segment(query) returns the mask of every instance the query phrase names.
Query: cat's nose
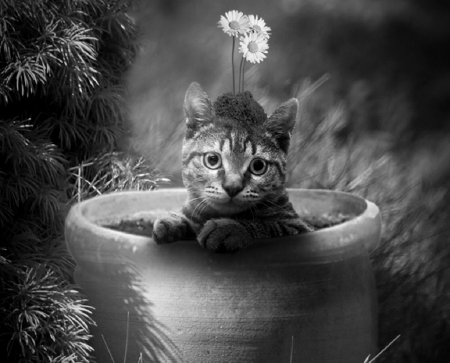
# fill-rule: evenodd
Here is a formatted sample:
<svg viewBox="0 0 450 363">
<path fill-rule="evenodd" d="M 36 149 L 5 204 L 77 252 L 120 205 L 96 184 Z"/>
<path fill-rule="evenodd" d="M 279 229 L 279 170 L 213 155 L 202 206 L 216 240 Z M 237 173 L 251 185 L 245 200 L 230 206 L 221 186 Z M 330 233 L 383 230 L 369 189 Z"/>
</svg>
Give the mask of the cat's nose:
<svg viewBox="0 0 450 363">
<path fill-rule="evenodd" d="M 222 185 L 223 188 L 231 198 L 235 197 L 239 192 L 243 190 L 243 186 L 242 183 L 237 182 L 233 182 L 231 183 L 227 183 Z"/>
</svg>

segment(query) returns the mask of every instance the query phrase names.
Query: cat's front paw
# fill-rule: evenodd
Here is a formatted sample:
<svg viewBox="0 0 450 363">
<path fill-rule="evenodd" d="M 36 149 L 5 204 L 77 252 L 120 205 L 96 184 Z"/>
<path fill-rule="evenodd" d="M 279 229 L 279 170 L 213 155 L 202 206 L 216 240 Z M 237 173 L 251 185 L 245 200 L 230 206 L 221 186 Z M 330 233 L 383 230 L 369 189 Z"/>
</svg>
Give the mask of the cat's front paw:
<svg viewBox="0 0 450 363">
<path fill-rule="evenodd" d="M 158 219 L 154 222 L 153 227 L 152 237 L 154 241 L 158 244 L 162 244 L 174 242 L 180 240 L 187 238 L 189 230 L 189 226 L 186 220 L 181 216 L 175 213 L 172 213 L 168 215 Z"/>
<path fill-rule="evenodd" d="M 214 219 L 206 222 L 204 226 L 198 235 L 197 238 L 202 247 L 214 252 L 221 253 L 234 252 L 243 249 L 253 242 L 253 239 L 249 232 L 239 223 L 231 219 Z"/>
</svg>

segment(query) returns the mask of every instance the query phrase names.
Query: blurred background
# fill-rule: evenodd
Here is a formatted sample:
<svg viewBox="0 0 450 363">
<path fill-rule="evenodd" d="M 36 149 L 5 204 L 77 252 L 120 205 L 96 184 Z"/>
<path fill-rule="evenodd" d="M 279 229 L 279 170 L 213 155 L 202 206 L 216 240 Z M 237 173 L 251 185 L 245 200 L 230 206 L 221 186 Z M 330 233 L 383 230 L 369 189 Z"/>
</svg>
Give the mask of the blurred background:
<svg viewBox="0 0 450 363">
<path fill-rule="evenodd" d="M 231 39 L 216 26 L 220 16 L 233 9 L 261 16 L 272 30 L 267 57 L 261 64 L 246 64 L 246 86 L 269 113 L 289 97 L 296 96 L 307 81 L 311 84 L 326 77 L 326 81 L 311 92 L 316 104 L 316 112 L 328 112 L 330 107 L 339 104 L 345 109 L 340 118 L 340 136 L 369 134 L 378 138 L 393 150 L 411 155 L 411 145 L 418 148 L 427 143 L 427 152 L 437 159 L 450 157 L 448 137 L 450 110 L 450 3 L 438 0 L 289 0 L 215 1 L 141 0 L 138 8 L 133 14 L 140 29 L 141 49 L 128 77 L 130 119 L 132 124 L 129 142 L 135 150 L 157 160 L 159 170 L 179 179 L 181 139 L 184 131 L 182 105 L 185 91 L 192 81 L 198 81 L 213 100 L 223 92 L 231 91 Z M 444 173 L 438 161 L 439 171 L 425 171 Z M 236 66 L 241 58 L 236 57 Z M 432 165 L 423 165 L 428 170 Z"/>
</svg>

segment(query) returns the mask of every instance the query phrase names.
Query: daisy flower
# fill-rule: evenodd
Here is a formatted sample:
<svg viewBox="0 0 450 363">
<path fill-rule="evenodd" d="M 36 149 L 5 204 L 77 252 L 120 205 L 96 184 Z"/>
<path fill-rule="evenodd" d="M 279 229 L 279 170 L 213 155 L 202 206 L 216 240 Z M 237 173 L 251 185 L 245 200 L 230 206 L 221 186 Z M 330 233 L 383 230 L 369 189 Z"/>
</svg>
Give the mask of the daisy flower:
<svg viewBox="0 0 450 363">
<path fill-rule="evenodd" d="M 220 28 L 222 28 L 225 33 L 231 36 L 237 37 L 241 34 L 245 34 L 249 29 L 249 21 L 248 17 L 241 12 L 236 11 L 238 10 L 233 10 L 226 13 L 225 12 L 225 16 L 221 16 L 221 18 L 218 23 Z"/>
<path fill-rule="evenodd" d="M 270 33 L 271 29 L 271 28 L 266 26 L 266 24 L 264 20 L 256 15 L 249 15 L 249 21 L 250 29 L 254 31 L 255 33 L 264 35 L 267 39 L 270 37 L 269 31 Z"/>
<path fill-rule="evenodd" d="M 240 39 L 240 45 L 239 52 L 243 53 L 243 57 L 247 60 L 252 63 L 258 63 L 266 57 L 263 53 L 267 53 L 268 46 L 267 39 L 264 35 L 256 33 L 251 33 L 246 35 Z"/>
</svg>

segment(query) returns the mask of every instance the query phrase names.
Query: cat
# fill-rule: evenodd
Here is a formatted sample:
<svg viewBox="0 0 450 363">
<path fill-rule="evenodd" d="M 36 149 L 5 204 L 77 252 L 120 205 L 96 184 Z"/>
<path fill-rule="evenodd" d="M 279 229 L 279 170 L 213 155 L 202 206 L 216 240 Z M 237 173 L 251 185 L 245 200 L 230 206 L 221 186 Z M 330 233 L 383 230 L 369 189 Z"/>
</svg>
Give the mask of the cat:
<svg viewBox="0 0 450 363">
<path fill-rule="evenodd" d="M 288 199 L 288 194 L 284 187 L 286 175 L 286 161 L 290 138 L 297 117 L 298 103 L 297 99 L 293 98 L 284 103 L 269 117 L 248 91 L 233 96 L 232 93 L 221 95 L 213 105 L 200 85 L 194 82 L 189 87 L 186 93 L 184 104 L 186 120 L 186 131 L 182 151 L 182 172 L 183 182 L 188 192 L 188 197 L 180 213 L 172 213 L 155 221 L 152 234 L 153 240 L 159 244 L 188 239 L 197 239 L 201 246 L 215 252 L 231 252 L 240 250 L 250 245 L 257 239 L 292 235 L 312 231 L 312 227 L 298 216 Z"/>
</svg>

